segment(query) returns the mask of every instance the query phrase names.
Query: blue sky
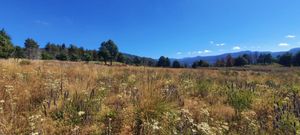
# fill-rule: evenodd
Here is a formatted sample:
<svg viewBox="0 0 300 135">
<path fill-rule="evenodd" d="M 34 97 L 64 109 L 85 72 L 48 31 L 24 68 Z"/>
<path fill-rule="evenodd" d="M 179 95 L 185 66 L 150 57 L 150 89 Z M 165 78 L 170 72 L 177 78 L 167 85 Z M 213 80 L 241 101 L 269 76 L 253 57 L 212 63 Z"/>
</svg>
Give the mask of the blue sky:
<svg viewBox="0 0 300 135">
<path fill-rule="evenodd" d="M 286 50 L 296 47 L 300 47 L 300 0 L 84 0 L 0 0 L 2 13 L 0 15 L 0 28 L 5 28 L 7 32 L 11 35 L 14 44 L 23 46 L 25 38 L 34 38 L 42 47 L 48 42 L 74 44 L 91 49 L 97 49 L 103 40 L 112 39 L 118 44 L 120 51 L 147 57 L 157 58 L 162 55 L 174 58 L 189 57 L 200 55 L 212 55 L 245 50 L 272 51 Z"/>
</svg>

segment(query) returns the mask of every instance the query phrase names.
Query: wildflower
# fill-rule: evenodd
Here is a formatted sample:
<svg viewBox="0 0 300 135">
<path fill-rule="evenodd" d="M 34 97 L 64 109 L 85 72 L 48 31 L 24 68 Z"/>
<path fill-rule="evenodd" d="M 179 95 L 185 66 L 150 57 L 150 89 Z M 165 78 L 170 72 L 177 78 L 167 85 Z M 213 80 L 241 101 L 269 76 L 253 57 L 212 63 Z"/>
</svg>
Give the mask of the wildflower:
<svg viewBox="0 0 300 135">
<path fill-rule="evenodd" d="M 31 135 L 39 135 L 39 133 L 38 132 L 35 132 L 31 133 Z"/>
<path fill-rule="evenodd" d="M 173 134 L 176 135 L 178 134 L 176 130 L 177 129 L 173 129 Z"/>
<path fill-rule="evenodd" d="M 197 129 L 201 131 L 205 134 L 210 135 L 215 134 L 212 130 L 212 129 L 209 125 L 209 124 L 205 122 L 201 122 L 203 123 L 198 124 Z"/>
<path fill-rule="evenodd" d="M 193 123 L 194 121 L 191 117 L 189 120 L 190 123 Z"/>
<path fill-rule="evenodd" d="M 10 93 L 10 92 L 14 90 L 14 87 L 10 85 L 5 85 L 5 88 L 6 92 Z"/>
<path fill-rule="evenodd" d="M 201 113 L 205 115 L 206 116 L 210 116 L 210 114 L 208 110 L 206 109 L 201 109 Z"/>
<path fill-rule="evenodd" d="M 78 126 L 76 126 L 72 129 L 70 130 L 73 132 L 77 132 L 78 131 L 80 127 Z"/>
<path fill-rule="evenodd" d="M 222 128 L 226 130 L 227 132 L 229 129 L 228 125 L 222 125 Z"/>
<path fill-rule="evenodd" d="M 86 113 L 83 111 L 79 111 L 78 114 L 80 116 L 84 115 Z"/>
</svg>

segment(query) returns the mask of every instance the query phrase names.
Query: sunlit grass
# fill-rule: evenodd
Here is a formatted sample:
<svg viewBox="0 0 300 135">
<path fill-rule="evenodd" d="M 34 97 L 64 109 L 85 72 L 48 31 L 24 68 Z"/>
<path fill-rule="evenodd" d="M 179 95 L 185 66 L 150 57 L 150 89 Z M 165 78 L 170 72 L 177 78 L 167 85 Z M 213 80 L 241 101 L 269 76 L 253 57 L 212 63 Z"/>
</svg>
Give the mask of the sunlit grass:
<svg viewBox="0 0 300 135">
<path fill-rule="evenodd" d="M 299 133 L 300 102 L 299 93 L 299 71 L 295 67 L 290 70 L 279 67 L 273 68 L 276 70 L 260 70 L 261 67 L 250 67 L 254 70 L 236 69 L 213 69 L 209 68 L 193 69 L 174 69 L 126 66 L 115 62 L 113 66 L 106 66 L 101 63 L 42 61 L 38 60 L 34 61 L 9 59 L 11 60 L 0 60 L 0 134 L 124 134 L 276 134 L 288 134 Z"/>
</svg>

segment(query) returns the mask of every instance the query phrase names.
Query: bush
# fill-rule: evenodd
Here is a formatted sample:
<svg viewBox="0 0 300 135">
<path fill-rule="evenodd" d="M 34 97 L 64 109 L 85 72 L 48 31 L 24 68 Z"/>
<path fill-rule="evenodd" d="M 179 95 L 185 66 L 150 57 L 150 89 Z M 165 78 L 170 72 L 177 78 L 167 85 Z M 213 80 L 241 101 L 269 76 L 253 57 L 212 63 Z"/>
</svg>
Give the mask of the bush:
<svg viewBox="0 0 300 135">
<path fill-rule="evenodd" d="M 228 100 L 229 104 L 234 107 L 235 110 L 237 114 L 238 114 L 244 110 L 250 108 L 251 105 L 253 100 L 252 99 L 253 96 L 252 95 L 251 91 L 238 90 L 234 90 L 230 92 L 229 91 Z"/>
<path fill-rule="evenodd" d="M 22 65 L 30 65 L 32 63 L 30 61 L 26 60 L 22 60 L 22 62 L 21 60 L 19 64 Z"/>
<path fill-rule="evenodd" d="M 56 59 L 59 60 L 64 61 L 68 60 L 68 56 L 66 54 L 62 53 L 58 55 L 57 54 Z"/>
<path fill-rule="evenodd" d="M 42 60 L 50 60 L 54 59 L 53 56 L 47 53 L 42 53 L 41 57 L 42 55 Z"/>
<path fill-rule="evenodd" d="M 208 96 L 211 86 L 210 82 L 206 80 L 202 80 L 204 81 L 199 81 L 196 86 L 195 93 L 194 91 L 194 96 L 197 96 L 204 97 Z"/>
</svg>

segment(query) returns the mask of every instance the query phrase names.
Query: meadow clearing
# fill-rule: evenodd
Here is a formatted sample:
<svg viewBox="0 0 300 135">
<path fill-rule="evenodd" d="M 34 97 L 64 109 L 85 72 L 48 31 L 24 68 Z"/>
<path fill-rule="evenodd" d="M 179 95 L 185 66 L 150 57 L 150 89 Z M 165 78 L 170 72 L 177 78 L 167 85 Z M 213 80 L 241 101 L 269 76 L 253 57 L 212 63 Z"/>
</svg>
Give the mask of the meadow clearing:
<svg viewBox="0 0 300 135">
<path fill-rule="evenodd" d="M 94 63 L 76 62 L 44 61 L 39 60 L 33 61 L 9 59 L 11 60 L 0 60 L 0 134 L 6 135 L 13 134 L 30 134 L 34 135 L 45 134 L 72 134 L 76 135 L 87 134 L 97 134 L 110 135 L 119 134 L 123 135 L 130 134 L 141 135 L 145 134 L 150 135 L 193 134 L 197 135 L 230 134 L 242 134 L 246 135 L 265 134 L 300 134 L 300 99 L 299 95 L 300 85 L 300 70 L 295 68 L 284 68 L 278 67 L 268 70 L 259 69 L 253 70 L 238 68 L 234 69 L 226 68 L 178 69 L 128 66 L 106 66 Z"/>
</svg>

